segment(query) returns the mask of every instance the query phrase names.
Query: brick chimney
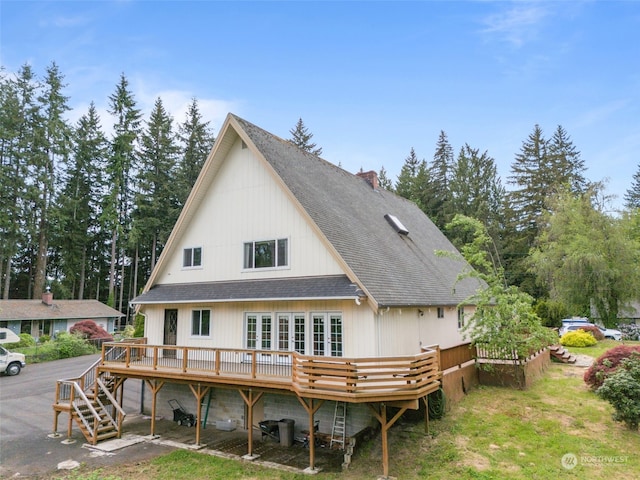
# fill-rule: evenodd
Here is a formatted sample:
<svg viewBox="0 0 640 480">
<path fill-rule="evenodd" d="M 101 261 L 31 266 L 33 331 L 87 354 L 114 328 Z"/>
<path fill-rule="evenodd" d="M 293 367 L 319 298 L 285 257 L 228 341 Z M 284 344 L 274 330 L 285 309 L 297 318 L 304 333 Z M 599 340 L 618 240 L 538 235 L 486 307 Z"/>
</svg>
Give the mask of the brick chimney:
<svg viewBox="0 0 640 480">
<path fill-rule="evenodd" d="M 53 294 L 47 287 L 47 289 L 42 295 L 42 303 L 48 306 L 52 306 L 53 304 Z"/>
<path fill-rule="evenodd" d="M 356 174 L 358 176 L 365 179 L 371 186 L 374 190 L 379 188 L 379 184 L 378 177 L 377 173 L 375 171 L 371 170 L 366 172 L 361 171 Z"/>
</svg>

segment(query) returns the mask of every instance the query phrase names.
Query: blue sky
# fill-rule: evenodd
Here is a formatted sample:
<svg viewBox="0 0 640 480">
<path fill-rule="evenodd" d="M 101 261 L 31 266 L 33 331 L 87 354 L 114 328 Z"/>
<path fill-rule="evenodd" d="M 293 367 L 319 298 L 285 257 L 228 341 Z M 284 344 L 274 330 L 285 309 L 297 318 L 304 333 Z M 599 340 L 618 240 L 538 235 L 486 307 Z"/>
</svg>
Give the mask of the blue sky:
<svg viewBox="0 0 640 480">
<path fill-rule="evenodd" d="M 127 77 L 139 106 L 147 116 L 158 95 L 177 121 L 181 121 L 191 98 L 197 98 L 204 116 L 216 132 L 229 111 L 285 139 L 301 117 L 327 160 L 353 171 L 385 168 L 394 181 L 412 146 L 419 158 L 432 159 L 439 131 L 445 130 L 456 153 L 466 143 L 492 155 L 505 185 L 515 155 L 537 123 L 549 138 L 558 125 L 565 127 L 589 168 L 585 175 L 592 181 L 608 179 L 608 193 L 619 197 L 612 205 L 619 208 L 640 162 L 640 1 L 420 1 L 416 2 L 304 1 L 47 1 L 3 0 L 0 4 L 0 62 L 8 73 L 28 62 L 40 76 L 54 60 L 66 78 L 72 122 L 85 113 L 90 102 L 95 101 L 107 132 L 114 121 L 105 110 L 122 72 Z"/>
</svg>

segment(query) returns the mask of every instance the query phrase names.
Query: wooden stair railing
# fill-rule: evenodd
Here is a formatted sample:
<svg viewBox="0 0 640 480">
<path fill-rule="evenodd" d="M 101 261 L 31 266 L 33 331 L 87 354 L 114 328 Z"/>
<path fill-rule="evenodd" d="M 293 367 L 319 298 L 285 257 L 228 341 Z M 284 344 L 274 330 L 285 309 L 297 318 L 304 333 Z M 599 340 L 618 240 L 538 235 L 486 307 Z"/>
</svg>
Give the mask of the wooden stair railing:
<svg viewBox="0 0 640 480">
<path fill-rule="evenodd" d="M 90 398 L 80 387 L 79 383 L 72 381 L 67 381 L 71 389 L 70 415 L 76 421 L 87 441 L 94 445 L 101 441 L 109 438 L 120 437 L 122 423 L 126 414 L 106 385 L 98 377 L 94 392 Z"/>
<path fill-rule="evenodd" d="M 115 398 L 113 390 L 115 383 L 115 379 L 105 372 L 97 373 L 97 369 L 103 359 L 98 359 L 77 378 L 61 380 L 57 380 L 56 397 L 53 411 L 68 411 L 73 420 L 78 424 L 87 441 L 94 445 L 98 442 L 107 438 L 120 437 L 121 433 L 122 423 L 126 414 Z M 57 412 L 54 422 L 54 434 L 57 428 Z M 116 349 L 112 348 L 108 354 Z M 123 351 L 118 355 L 124 355 Z"/>
</svg>

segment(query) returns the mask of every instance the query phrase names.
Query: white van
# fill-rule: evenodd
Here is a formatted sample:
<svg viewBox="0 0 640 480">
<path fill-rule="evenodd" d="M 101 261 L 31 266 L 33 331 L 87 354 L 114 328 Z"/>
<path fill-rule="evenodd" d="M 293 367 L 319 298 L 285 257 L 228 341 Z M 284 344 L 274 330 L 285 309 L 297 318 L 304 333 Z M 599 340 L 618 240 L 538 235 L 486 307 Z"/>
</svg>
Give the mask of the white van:
<svg viewBox="0 0 640 480">
<path fill-rule="evenodd" d="M 0 372 L 10 376 L 17 375 L 20 373 L 21 369 L 26 366 L 25 355 L 20 353 L 14 353 L 9 351 L 0 345 Z M 20 337 L 8 328 L 0 328 L 0 344 L 5 343 L 7 344 L 12 343 L 16 343 L 20 341 Z"/>
</svg>

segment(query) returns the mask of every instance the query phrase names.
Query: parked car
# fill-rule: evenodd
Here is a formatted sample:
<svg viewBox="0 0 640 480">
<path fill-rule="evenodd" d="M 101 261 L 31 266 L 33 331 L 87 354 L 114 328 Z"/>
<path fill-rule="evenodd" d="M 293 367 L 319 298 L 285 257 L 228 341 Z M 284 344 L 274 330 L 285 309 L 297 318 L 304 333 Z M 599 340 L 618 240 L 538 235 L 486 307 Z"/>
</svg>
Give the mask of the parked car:
<svg viewBox="0 0 640 480">
<path fill-rule="evenodd" d="M 622 333 L 618 330 L 612 329 L 608 329 L 598 325 L 580 320 L 570 323 L 563 320 L 563 324 L 559 331 L 559 337 L 570 331 L 578 330 L 586 326 L 594 326 L 598 328 L 603 334 L 606 339 L 610 339 L 618 341 L 622 340 Z"/>
</svg>

